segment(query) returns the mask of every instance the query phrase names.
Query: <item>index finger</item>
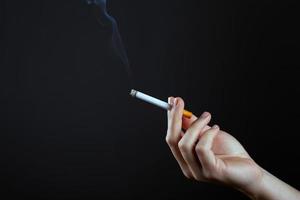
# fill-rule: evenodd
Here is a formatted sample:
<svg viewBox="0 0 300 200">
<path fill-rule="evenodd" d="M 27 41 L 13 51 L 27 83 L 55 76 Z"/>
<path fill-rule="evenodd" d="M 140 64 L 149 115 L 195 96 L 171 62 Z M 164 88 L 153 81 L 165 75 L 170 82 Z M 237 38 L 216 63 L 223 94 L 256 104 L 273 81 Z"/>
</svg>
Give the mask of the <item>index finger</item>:
<svg viewBox="0 0 300 200">
<path fill-rule="evenodd" d="M 178 143 L 180 139 L 180 136 L 182 132 L 182 115 L 184 107 L 184 101 L 180 98 L 176 98 L 176 100 L 172 97 L 170 98 L 169 99 L 169 103 L 173 103 L 173 107 L 172 107 L 171 111 L 168 112 L 168 129 L 166 139 L 166 141 L 169 146 L 171 150 L 181 169 L 186 177 L 191 178 L 192 174 L 187 164 L 182 156 L 178 147 Z"/>
</svg>

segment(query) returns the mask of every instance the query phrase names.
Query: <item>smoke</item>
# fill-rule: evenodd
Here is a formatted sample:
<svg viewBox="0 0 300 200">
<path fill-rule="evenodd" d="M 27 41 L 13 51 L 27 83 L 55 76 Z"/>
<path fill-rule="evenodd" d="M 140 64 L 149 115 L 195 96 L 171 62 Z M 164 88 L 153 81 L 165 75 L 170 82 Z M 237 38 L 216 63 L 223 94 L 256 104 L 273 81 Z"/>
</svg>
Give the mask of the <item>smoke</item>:
<svg viewBox="0 0 300 200">
<path fill-rule="evenodd" d="M 132 83 L 132 71 L 130 67 L 129 61 L 123 44 L 121 36 L 118 29 L 118 25 L 116 21 L 112 16 L 108 14 L 107 9 L 107 3 L 106 5 L 107 0 L 86 0 L 88 4 L 92 6 L 94 14 L 95 14 L 96 18 L 101 26 L 111 29 L 111 46 L 114 51 L 120 59 L 125 67 L 130 80 Z"/>
</svg>

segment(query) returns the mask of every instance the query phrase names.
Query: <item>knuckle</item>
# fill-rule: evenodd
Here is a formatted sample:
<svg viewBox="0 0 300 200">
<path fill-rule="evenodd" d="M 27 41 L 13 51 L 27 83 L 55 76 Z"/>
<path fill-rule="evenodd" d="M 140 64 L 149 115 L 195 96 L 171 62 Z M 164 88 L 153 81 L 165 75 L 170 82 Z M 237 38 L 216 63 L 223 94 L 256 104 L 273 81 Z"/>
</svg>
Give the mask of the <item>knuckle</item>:
<svg viewBox="0 0 300 200">
<path fill-rule="evenodd" d="M 184 140 L 180 140 L 178 144 L 179 149 L 183 152 L 187 152 L 189 149 L 188 145 L 187 144 Z"/>
<path fill-rule="evenodd" d="M 206 152 L 206 151 L 205 147 L 201 145 L 197 145 L 195 149 L 196 153 L 202 155 Z"/>
<path fill-rule="evenodd" d="M 175 146 L 177 142 L 176 139 L 168 135 L 167 135 L 165 139 L 167 144 L 171 146 Z"/>
<path fill-rule="evenodd" d="M 184 176 L 188 179 L 193 179 L 192 175 L 190 173 L 183 171 Z"/>
</svg>

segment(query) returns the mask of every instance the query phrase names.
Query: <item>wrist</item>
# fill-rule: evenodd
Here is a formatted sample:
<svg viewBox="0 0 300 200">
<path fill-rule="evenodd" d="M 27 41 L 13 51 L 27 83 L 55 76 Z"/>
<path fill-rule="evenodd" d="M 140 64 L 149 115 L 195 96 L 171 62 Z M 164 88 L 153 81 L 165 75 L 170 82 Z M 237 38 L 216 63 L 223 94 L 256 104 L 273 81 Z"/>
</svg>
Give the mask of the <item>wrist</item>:
<svg viewBox="0 0 300 200">
<path fill-rule="evenodd" d="M 259 166 L 256 167 L 258 167 L 258 171 L 260 171 L 260 173 L 258 173 L 258 175 L 255 181 L 254 181 L 250 184 L 244 187 L 239 189 L 241 191 L 245 194 L 251 199 L 255 200 L 260 198 L 262 196 L 266 189 L 266 184 L 269 174 L 268 172 Z"/>
<path fill-rule="evenodd" d="M 260 198 L 263 196 L 264 196 L 267 190 L 266 186 L 267 186 L 268 179 L 270 179 L 270 174 L 265 170 L 261 168 L 261 172 L 262 171 L 260 179 L 255 183 L 254 183 L 252 187 L 247 190 L 248 197 L 254 200 L 262 199 Z"/>
<path fill-rule="evenodd" d="M 300 196 L 300 192 L 294 188 L 277 178 L 265 170 L 261 168 L 262 172 L 262 175 L 260 180 L 254 184 L 253 183 L 253 187 L 249 188 L 250 189 L 244 191 L 251 199 L 256 200 L 263 200 L 267 199 L 278 200 L 286 199 L 291 200 L 298 200 Z"/>
</svg>

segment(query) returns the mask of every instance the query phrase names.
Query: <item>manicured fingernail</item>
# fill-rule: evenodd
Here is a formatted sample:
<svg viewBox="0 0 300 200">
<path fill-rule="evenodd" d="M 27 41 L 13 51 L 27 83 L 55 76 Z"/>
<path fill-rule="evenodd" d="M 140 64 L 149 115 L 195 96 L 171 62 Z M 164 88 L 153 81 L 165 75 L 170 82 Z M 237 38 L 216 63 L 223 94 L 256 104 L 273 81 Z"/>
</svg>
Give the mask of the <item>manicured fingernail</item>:
<svg viewBox="0 0 300 200">
<path fill-rule="evenodd" d="M 215 125 L 211 128 L 215 129 L 219 129 L 219 126 L 217 125 Z"/>
<path fill-rule="evenodd" d="M 201 118 L 206 118 L 210 115 L 209 114 L 208 112 L 204 112 L 201 116 Z"/>
</svg>

